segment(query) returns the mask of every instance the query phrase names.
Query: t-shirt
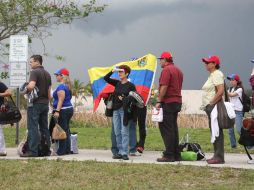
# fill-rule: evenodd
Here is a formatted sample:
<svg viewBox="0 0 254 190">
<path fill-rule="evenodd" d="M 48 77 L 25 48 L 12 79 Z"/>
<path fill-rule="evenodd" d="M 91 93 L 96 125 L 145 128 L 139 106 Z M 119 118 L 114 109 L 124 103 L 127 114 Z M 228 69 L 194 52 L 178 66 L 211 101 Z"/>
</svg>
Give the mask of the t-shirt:
<svg viewBox="0 0 254 190">
<path fill-rule="evenodd" d="M 54 97 L 53 106 L 56 109 L 57 108 L 58 98 L 57 92 L 62 90 L 65 91 L 65 97 L 63 102 L 62 107 L 61 109 L 68 108 L 68 107 L 72 107 L 72 105 L 71 100 L 72 96 L 71 92 L 66 84 L 60 84 L 53 93 L 53 99 Z"/>
<path fill-rule="evenodd" d="M 0 82 L 0 93 L 4 93 L 8 88 L 4 83 Z M 0 104 L 1 106 L 4 102 L 4 97 L 1 97 L 0 95 Z"/>
<path fill-rule="evenodd" d="M 203 86 L 202 89 L 202 104 L 201 109 L 205 110 L 204 109 L 206 105 L 207 106 L 211 101 L 214 97 L 216 93 L 215 86 L 217 86 L 223 84 L 224 84 L 224 77 L 223 73 L 219 70 L 215 70 L 214 72 L 210 73 L 210 74 L 207 80 Z"/>
<path fill-rule="evenodd" d="M 237 93 L 237 96 L 231 97 L 229 97 L 229 101 L 234 105 L 234 110 L 238 111 L 242 111 L 243 110 L 243 106 L 239 98 L 239 96 L 242 100 L 242 95 L 243 89 L 241 88 L 232 88 L 227 91 L 229 92 L 233 92 Z"/>
<path fill-rule="evenodd" d="M 51 85 L 52 85 L 51 81 L 51 77 L 49 73 L 42 67 L 44 66 L 40 66 L 34 69 L 30 72 L 30 77 L 29 81 L 35 81 L 38 88 L 39 89 L 38 98 L 33 101 L 33 103 L 38 103 L 47 104 L 49 103 L 48 94 L 48 90 Z"/>
<path fill-rule="evenodd" d="M 182 97 L 181 92 L 183 80 L 183 74 L 179 68 L 177 67 L 172 63 L 170 63 L 164 67 L 161 73 L 159 81 L 159 92 L 161 86 L 168 86 L 167 91 L 164 97 L 161 101 L 165 103 L 171 103 L 175 102 L 178 103 L 182 103 Z"/>
</svg>

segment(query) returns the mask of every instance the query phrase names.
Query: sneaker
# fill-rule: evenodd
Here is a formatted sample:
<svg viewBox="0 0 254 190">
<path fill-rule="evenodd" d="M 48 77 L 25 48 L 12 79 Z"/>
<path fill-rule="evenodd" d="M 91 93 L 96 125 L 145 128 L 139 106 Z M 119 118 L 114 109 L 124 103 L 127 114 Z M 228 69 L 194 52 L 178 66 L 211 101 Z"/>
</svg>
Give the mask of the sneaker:
<svg viewBox="0 0 254 190">
<path fill-rule="evenodd" d="M 144 150 L 144 148 L 140 146 L 138 146 L 137 149 L 138 152 L 142 154 Z"/>
<path fill-rule="evenodd" d="M 4 152 L 0 152 L 0 156 L 7 156 L 7 152 L 5 150 Z"/>
<path fill-rule="evenodd" d="M 175 159 L 173 158 L 168 158 L 163 156 L 162 158 L 157 158 L 157 162 L 175 162 Z"/>
<path fill-rule="evenodd" d="M 248 162 L 246 163 L 250 164 L 254 164 L 254 160 L 248 160 Z"/>
<path fill-rule="evenodd" d="M 128 156 L 141 156 L 141 154 L 137 152 L 133 152 L 128 154 L 130 155 Z"/>
<path fill-rule="evenodd" d="M 112 158 L 115 159 L 122 159 L 122 155 L 118 154 L 115 154 L 115 156 L 114 154 Z"/>
<path fill-rule="evenodd" d="M 122 155 L 122 159 L 125 160 L 129 160 L 129 159 L 128 155 Z"/>
</svg>

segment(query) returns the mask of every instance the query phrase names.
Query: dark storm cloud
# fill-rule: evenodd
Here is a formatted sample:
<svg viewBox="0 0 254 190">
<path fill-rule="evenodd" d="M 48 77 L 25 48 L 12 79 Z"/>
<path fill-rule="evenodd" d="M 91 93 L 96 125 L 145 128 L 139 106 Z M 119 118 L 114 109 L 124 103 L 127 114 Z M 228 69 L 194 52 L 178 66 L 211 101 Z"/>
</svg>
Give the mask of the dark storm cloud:
<svg viewBox="0 0 254 190">
<path fill-rule="evenodd" d="M 87 69 L 96 66 L 101 67 L 110 65 L 149 53 L 153 53 L 157 56 L 166 49 L 173 52 L 175 63 L 184 71 L 184 89 L 200 89 L 208 75 L 201 61 L 202 57 L 214 54 L 221 56 L 221 69 L 225 74 L 234 73 L 239 73 L 245 85 L 249 89 L 248 80 L 253 65 L 248 61 L 254 58 L 254 45 L 253 41 L 254 31 L 254 14 L 253 10 L 254 0 L 177 0 L 173 1 L 167 0 L 111 0 L 104 2 L 109 5 L 102 14 L 97 14 L 87 18 L 87 22 L 81 21 L 77 21 L 70 27 L 60 27 L 58 31 L 53 31 L 53 37 L 46 42 L 49 52 L 65 56 L 67 60 L 59 65 L 53 64 L 48 67 L 54 71 L 57 67 L 63 66 L 70 67 L 71 72 L 75 74 L 75 78 L 78 78 L 86 84 L 89 80 L 87 73 Z M 156 79 L 158 80 L 160 70 L 157 71 Z"/>
</svg>

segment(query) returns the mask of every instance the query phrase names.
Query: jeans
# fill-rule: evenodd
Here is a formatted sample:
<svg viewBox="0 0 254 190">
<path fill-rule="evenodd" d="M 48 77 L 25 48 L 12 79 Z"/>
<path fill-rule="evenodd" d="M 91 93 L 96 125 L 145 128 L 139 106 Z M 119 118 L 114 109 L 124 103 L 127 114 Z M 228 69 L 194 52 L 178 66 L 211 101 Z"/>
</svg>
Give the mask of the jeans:
<svg viewBox="0 0 254 190">
<path fill-rule="evenodd" d="M 27 111 L 28 125 L 28 145 L 29 151 L 32 155 L 37 156 L 38 156 L 38 148 L 40 141 L 40 136 L 45 135 L 47 144 L 50 148 L 50 135 L 48 127 L 48 113 L 49 109 L 48 104 L 33 104 L 33 106 L 32 107 L 28 107 Z"/>
<path fill-rule="evenodd" d="M 113 113 L 113 124 L 116 137 L 116 140 L 118 151 L 119 149 L 118 154 L 123 155 L 128 155 L 129 136 L 130 121 L 127 126 L 125 126 L 123 125 L 123 121 L 124 113 L 123 108 L 119 108 L 118 110 L 114 110 Z"/>
<path fill-rule="evenodd" d="M 70 154 L 70 130 L 69 126 L 70 120 L 73 115 L 74 110 L 72 109 L 74 108 L 69 108 L 65 109 L 61 109 L 59 114 L 58 123 L 61 127 L 66 133 L 67 138 L 63 140 L 58 140 L 58 147 L 57 154 L 60 155 Z"/>
<path fill-rule="evenodd" d="M 239 135 L 240 135 L 242 126 L 243 112 L 241 111 L 235 111 L 236 115 L 235 122 L 236 129 Z M 230 140 L 231 147 L 234 148 L 236 147 L 236 140 L 234 130 L 234 128 L 230 128 L 229 130 L 228 128 L 228 132 Z"/>
<path fill-rule="evenodd" d="M 136 127 L 134 122 L 132 121 L 128 121 L 131 122 L 130 128 L 129 131 L 129 148 L 130 146 L 129 151 L 131 153 L 135 153 L 136 151 L 136 146 L 137 142 L 136 137 Z M 112 122 L 111 138 L 111 151 L 113 155 L 119 154 L 118 153 L 119 151 L 117 146 L 116 137 L 113 124 Z"/>
<path fill-rule="evenodd" d="M 144 148 L 145 141 L 146 137 L 146 122 L 147 108 L 145 105 L 144 108 L 138 108 L 137 115 L 139 131 L 139 143 L 138 141 L 137 146 L 139 146 L 143 148 Z"/>
<path fill-rule="evenodd" d="M 181 109 L 181 103 L 165 103 L 167 104 L 162 104 L 163 114 L 163 121 L 159 123 L 159 127 L 160 131 L 165 147 L 166 150 L 163 152 L 163 156 L 172 159 L 179 159 L 180 157 L 179 144 L 179 135 L 177 121 L 178 113 Z"/>
<path fill-rule="evenodd" d="M 6 151 L 5 142 L 3 130 L 2 125 L 0 125 L 0 153 L 4 153 Z"/>
<path fill-rule="evenodd" d="M 111 138 L 111 151 L 113 155 L 119 154 L 118 153 L 119 151 L 117 146 L 116 137 L 114 129 L 113 121 L 112 123 Z"/>
</svg>

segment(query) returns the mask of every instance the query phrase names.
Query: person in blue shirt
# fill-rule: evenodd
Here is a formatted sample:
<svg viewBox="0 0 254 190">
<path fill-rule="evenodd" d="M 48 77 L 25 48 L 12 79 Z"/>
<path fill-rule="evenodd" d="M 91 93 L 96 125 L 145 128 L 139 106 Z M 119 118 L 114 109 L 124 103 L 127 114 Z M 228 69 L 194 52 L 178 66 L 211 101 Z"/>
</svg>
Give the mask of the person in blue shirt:
<svg viewBox="0 0 254 190">
<path fill-rule="evenodd" d="M 53 94 L 53 99 L 54 99 L 53 103 L 53 107 L 54 111 L 53 112 L 53 116 L 57 119 L 58 123 L 65 132 L 66 132 L 67 138 L 63 140 L 59 140 L 58 143 L 57 155 L 61 155 L 70 154 L 70 132 L 69 123 L 71 118 L 72 118 L 74 110 L 73 111 L 73 106 L 71 102 L 72 95 L 72 91 L 71 82 L 69 76 L 69 72 L 66 68 L 62 68 L 54 73 L 56 77 L 56 81 L 60 83 L 54 91 Z"/>
</svg>

